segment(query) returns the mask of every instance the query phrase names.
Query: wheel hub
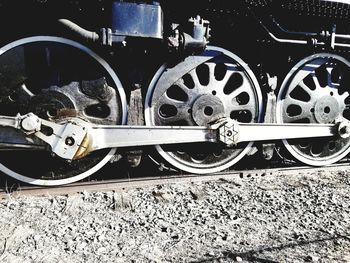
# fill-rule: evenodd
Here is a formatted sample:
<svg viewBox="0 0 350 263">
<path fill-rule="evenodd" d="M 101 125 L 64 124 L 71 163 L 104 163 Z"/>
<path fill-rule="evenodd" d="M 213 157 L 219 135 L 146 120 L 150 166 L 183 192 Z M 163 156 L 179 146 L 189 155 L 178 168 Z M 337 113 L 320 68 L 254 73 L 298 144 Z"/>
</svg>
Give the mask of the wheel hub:
<svg viewBox="0 0 350 263">
<path fill-rule="evenodd" d="M 224 106 L 222 102 L 218 97 L 213 95 L 205 94 L 196 99 L 192 107 L 192 116 L 197 126 L 206 126 L 207 124 L 217 120 L 225 116 L 225 111 Z"/>
<path fill-rule="evenodd" d="M 319 99 L 316 103 L 314 109 L 314 115 L 317 122 L 326 124 L 327 123 L 332 123 L 340 113 L 339 103 L 338 102 L 334 97 L 328 96 L 324 96 Z"/>
</svg>

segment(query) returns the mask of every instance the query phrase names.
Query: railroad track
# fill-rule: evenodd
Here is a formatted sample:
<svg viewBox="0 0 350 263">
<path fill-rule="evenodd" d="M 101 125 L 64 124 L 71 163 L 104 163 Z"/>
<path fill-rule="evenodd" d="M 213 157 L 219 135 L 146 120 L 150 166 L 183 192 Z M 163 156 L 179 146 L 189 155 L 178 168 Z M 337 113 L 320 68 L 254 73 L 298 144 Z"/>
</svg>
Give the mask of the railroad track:
<svg viewBox="0 0 350 263">
<path fill-rule="evenodd" d="M 207 175 L 199 175 L 189 174 L 153 176 L 129 178 L 79 182 L 67 185 L 51 187 L 42 187 L 16 184 L 4 186 L 0 189 L 0 198 L 7 198 L 10 196 L 18 196 L 22 195 L 33 196 L 57 195 L 74 194 L 83 192 L 112 191 L 120 192 L 128 189 L 145 187 L 159 185 L 163 184 L 182 183 L 202 182 L 218 180 L 231 180 L 239 178 L 248 178 L 254 176 L 267 176 L 277 174 L 291 175 L 298 173 L 329 171 L 329 172 L 336 171 L 345 171 L 349 170 L 350 166 L 348 163 L 342 163 L 324 167 L 297 166 L 291 167 L 242 170 L 229 171 Z"/>
</svg>

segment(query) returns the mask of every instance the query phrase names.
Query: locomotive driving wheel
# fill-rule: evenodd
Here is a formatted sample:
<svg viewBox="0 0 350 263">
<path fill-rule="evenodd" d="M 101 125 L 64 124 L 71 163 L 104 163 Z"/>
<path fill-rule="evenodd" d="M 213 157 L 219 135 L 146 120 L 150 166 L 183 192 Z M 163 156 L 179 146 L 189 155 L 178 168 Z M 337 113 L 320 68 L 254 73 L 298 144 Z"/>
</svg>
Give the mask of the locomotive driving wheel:
<svg viewBox="0 0 350 263">
<path fill-rule="evenodd" d="M 281 123 L 321 123 L 325 124 L 345 120 L 350 120 L 350 98 L 349 94 L 350 74 L 350 63 L 345 59 L 336 55 L 323 53 L 325 54 L 316 54 L 308 57 L 299 62 L 289 73 L 283 83 L 277 99 L 277 120 Z M 289 152 L 298 160 L 305 164 L 317 166 L 328 165 L 337 162 L 348 154 L 350 150 L 350 138 L 343 138 L 339 136 L 338 137 L 301 140 L 283 140 L 284 144 Z"/>
<path fill-rule="evenodd" d="M 41 118 L 59 123 L 71 117 L 79 118 L 92 123 L 109 125 L 126 124 L 126 102 L 125 95 L 118 77 L 103 59 L 89 49 L 76 42 L 61 37 L 37 36 L 17 40 L 1 48 L 0 53 L 0 115 L 14 116 L 19 113 L 24 114 L 32 112 Z M 96 172 L 106 164 L 115 153 L 115 149 L 101 150 L 90 154 L 80 160 L 67 161 L 51 154 L 48 149 L 33 149 L 19 150 L 13 149 L 6 151 L 0 151 L 0 170 L 11 177 L 27 183 L 39 185 L 57 185 L 71 183 L 82 179 Z M 6 143 L 6 138 L 20 132 L 9 128 L 2 127 L 0 134 L 2 142 Z M 15 142 L 12 137 L 11 143 Z"/>
<path fill-rule="evenodd" d="M 172 125 L 191 126 L 205 126 L 223 117 L 247 123 L 259 122 L 261 118 L 261 92 L 257 81 L 254 75 L 247 65 L 240 58 L 228 51 L 217 47 L 209 47 L 202 55 L 188 57 L 175 66 L 163 65 L 156 74 L 151 83 L 146 96 L 145 107 L 145 117 L 147 125 L 168 126 Z M 190 173 L 209 173 L 221 171 L 233 165 L 251 150 L 252 143 L 241 143 L 232 148 L 226 148 L 220 144 L 202 143 L 195 144 L 168 146 L 157 146 L 156 148 L 160 155 L 172 165 L 177 168 Z"/>
</svg>

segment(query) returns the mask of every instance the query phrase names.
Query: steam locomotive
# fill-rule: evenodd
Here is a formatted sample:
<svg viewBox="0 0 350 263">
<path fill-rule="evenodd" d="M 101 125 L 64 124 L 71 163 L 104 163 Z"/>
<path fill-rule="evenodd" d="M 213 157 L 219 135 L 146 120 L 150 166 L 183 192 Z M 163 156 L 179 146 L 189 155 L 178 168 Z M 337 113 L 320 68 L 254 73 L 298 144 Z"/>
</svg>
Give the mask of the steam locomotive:
<svg viewBox="0 0 350 263">
<path fill-rule="evenodd" d="M 66 184 L 81 180 L 97 172 L 107 163 L 114 162 L 116 170 L 121 158 L 131 167 L 139 166 L 144 156 L 150 156 L 160 166 L 191 173 L 213 173 L 234 168 L 243 157 L 258 155 L 267 162 L 284 155 L 306 165 L 321 166 L 333 164 L 346 158 L 350 150 L 350 66 L 349 57 L 350 43 L 349 2 L 344 0 L 222 0 L 186 1 L 48 0 L 0 0 L 0 7 L 0 84 L 0 171 L 7 175 L 24 182 L 39 185 L 55 185 Z"/>
</svg>

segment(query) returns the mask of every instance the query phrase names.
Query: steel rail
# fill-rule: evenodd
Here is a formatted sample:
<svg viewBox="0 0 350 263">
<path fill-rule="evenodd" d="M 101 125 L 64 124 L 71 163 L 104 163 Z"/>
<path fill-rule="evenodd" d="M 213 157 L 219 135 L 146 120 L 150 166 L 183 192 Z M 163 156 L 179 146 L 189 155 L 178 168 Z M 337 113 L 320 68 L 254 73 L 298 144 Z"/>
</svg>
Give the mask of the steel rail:
<svg viewBox="0 0 350 263">
<path fill-rule="evenodd" d="M 329 166 L 319 167 L 299 166 L 276 168 L 270 168 L 246 170 L 233 170 L 207 175 L 184 174 L 178 175 L 169 175 L 128 178 L 96 181 L 91 181 L 79 182 L 67 185 L 51 187 L 25 186 L 18 185 L 14 190 L 10 190 L 16 185 L 10 186 L 2 186 L 0 190 L 0 199 L 22 196 L 45 196 L 68 195 L 78 194 L 84 192 L 102 192 L 109 191 L 122 192 L 126 190 L 167 184 L 182 183 L 206 182 L 219 180 L 234 181 L 235 179 L 254 176 L 259 176 L 279 174 L 290 175 L 303 172 L 338 171 L 348 171 L 350 167 L 350 163 L 342 163 Z"/>
</svg>

